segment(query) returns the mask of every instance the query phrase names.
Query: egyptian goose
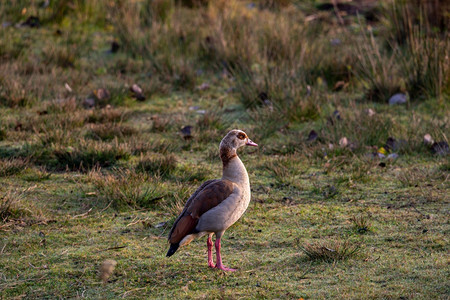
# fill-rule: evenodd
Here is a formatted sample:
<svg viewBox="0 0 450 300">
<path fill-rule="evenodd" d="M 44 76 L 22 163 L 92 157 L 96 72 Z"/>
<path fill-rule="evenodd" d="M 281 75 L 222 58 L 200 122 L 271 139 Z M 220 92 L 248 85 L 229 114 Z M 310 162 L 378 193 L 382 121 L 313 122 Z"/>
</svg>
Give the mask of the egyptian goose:
<svg viewBox="0 0 450 300">
<path fill-rule="evenodd" d="M 167 257 L 172 256 L 180 246 L 185 246 L 195 239 L 207 235 L 208 263 L 209 267 L 227 271 L 236 271 L 233 269 L 227 268 L 223 265 L 220 251 L 221 247 L 221 238 L 225 231 L 239 219 L 247 209 L 251 198 L 249 178 L 246 169 L 244 165 L 237 155 L 236 150 L 244 145 L 255 146 L 259 146 L 249 139 L 246 133 L 240 130 L 231 130 L 222 140 L 219 147 L 220 155 L 223 165 L 223 174 L 221 179 L 209 180 L 203 183 L 191 196 L 187 201 L 183 210 L 176 220 L 169 234 L 170 247 L 167 253 Z M 212 257 L 212 234 L 216 235 L 215 247 L 216 249 L 216 265 L 214 265 Z"/>
</svg>

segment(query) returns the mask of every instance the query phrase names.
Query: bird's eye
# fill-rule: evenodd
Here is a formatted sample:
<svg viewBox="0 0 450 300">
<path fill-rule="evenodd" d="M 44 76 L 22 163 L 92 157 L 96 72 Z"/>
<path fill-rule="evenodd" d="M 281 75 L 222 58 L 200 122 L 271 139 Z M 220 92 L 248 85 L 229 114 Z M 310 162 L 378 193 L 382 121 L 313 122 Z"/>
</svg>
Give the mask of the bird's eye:
<svg viewBox="0 0 450 300">
<path fill-rule="evenodd" d="M 240 132 L 237 136 L 239 139 L 244 140 L 245 138 L 245 134 L 241 133 Z"/>
</svg>

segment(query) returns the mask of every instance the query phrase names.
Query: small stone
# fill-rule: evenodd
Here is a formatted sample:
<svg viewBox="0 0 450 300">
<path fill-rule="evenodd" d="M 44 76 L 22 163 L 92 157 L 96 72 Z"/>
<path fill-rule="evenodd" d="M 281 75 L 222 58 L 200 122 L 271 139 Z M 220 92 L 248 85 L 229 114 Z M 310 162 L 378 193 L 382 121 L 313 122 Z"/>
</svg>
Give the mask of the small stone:
<svg viewBox="0 0 450 300">
<path fill-rule="evenodd" d="M 334 38 L 333 40 L 332 38 L 330 42 L 332 46 L 336 46 L 341 44 L 342 43 L 340 39 L 338 38 Z"/>
<path fill-rule="evenodd" d="M 388 138 L 384 147 L 387 151 L 388 152 L 393 150 L 395 146 L 396 142 L 396 140 L 392 137 L 388 137 Z"/>
<path fill-rule="evenodd" d="M 447 142 L 443 141 L 439 142 L 435 142 L 432 146 L 431 149 L 434 154 L 444 156 L 444 155 L 448 155 L 450 152 L 449 146 Z"/>
<path fill-rule="evenodd" d="M 428 146 L 433 145 L 434 143 L 434 141 L 430 134 L 426 134 L 423 139 L 424 144 Z"/>
<path fill-rule="evenodd" d="M 388 159 L 394 160 L 398 158 L 400 156 L 396 153 L 392 153 L 388 155 L 387 158 Z"/>
<path fill-rule="evenodd" d="M 120 46 L 118 42 L 117 41 L 113 41 L 111 44 L 111 53 L 117 53 L 120 48 Z"/>
<path fill-rule="evenodd" d="M 269 100 L 268 96 L 266 92 L 261 92 L 258 94 L 258 98 L 263 102 L 266 100 Z"/>
<path fill-rule="evenodd" d="M 197 86 L 197 89 L 202 91 L 205 90 L 209 89 L 210 87 L 211 86 L 207 83 L 203 83 L 199 86 Z"/>
<path fill-rule="evenodd" d="M 109 100 L 111 96 L 109 91 L 107 89 L 103 88 L 99 88 L 99 89 L 93 91 L 93 93 L 98 100 Z"/>
<path fill-rule="evenodd" d="M 166 225 L 167 223 L 167 221 L 163 221 L 165 222 L 161 222 L 155 225 L 154 227 L 156 228 L 160 228 Z"/>
<path fill-rule="evenodd" d="M 186 126 L 185 126 L 181 129 L 181 133 L 184 139 L 187 140 L 191 139 L 192 138 L 192 134 L 191 132 L 192 126 L 188 125 Z"/>
<path fill-rule="evenodd" d="M 396 93 L 398 94 L 394 94 L 389 100 L 389 105 L 403 104 L 407 103 L 407 96 L 405 94 L 401 93 Z"/>
<path fill-rule="evenodd" d="M 34 16 L 31 16 L 27 18 L 27 20 L 22 23 L 21 24 L 22 28 L 23 27 L 27 26 L 32 28 L 36 28 L 40 27 L 40 19 L 38 17 Z"/>
<path fill-rule="evenodd" d="M 72 89 L 68 83 L 64 83 L 66 84 L 64 85 L 67 91 L 71 93 L 72 91 Z"/>
<path fill-rule="evenodd" d="M 309 142 L 313 142 L 313 141 L 317 140 L 318 136 L 317 132 L 315 130 L 311 130 L 308 136 L 307 141 Z"/>
<path fill-rule="evenodd" d="M 340 113 L 338 110 L 335 110 L 333 113 L 333 117 L 338 120 L 342 120 Z"/>
<path fill-rule="evenodd" d="M 375 111 L 369 108 L 369 109 L 366 110 L 367 115 L 370 117 L 374 116 L 376 114 Z"/>
<path fill-rule="evenodd" d="M 333 88 L 334 91 L 339 91 L 345 89 L 348 85 L 349 84 L 344 81 L 340 81 L 336 82 L 336 83 Z"/>
<path fill-rule="evenodd" d="M 85 109 L 90 109 L 94 108 L 96 104 L 96 100 L 94 98 L 90 97 L 89 97 L 84 100 L 83 100 L 82 104 Z"/>
<path fill-rule="evenodd" d="M 345 137 L 341 138 L 339 141 L 339 145 L 342 147 L 346 147 L 348 144 L 348 139 Z"/>
<path fill-rule="evenodd" d="M 138 84 L 133 84 L 130 88 L 130 90 L 133 94 L 133 96 L 136 100 L 141 101 L 145 101 L 146 99 L 146 98 L 143 94 L 142 88 L 137 85 Z"/>
<path fill-rule="evenodd" d="M 306 90 L 306 96 L 310 96 L 312 91 L 312 89 L 310 85 L 307 85 Z"/>
<path fill-rule="evenodd" d="M 133 84 L 130 88 L 130 90 L 134 93 L 138 94 L 142 94 L 143 91 L 142 90 L 137 84 Z"/>
</svg>

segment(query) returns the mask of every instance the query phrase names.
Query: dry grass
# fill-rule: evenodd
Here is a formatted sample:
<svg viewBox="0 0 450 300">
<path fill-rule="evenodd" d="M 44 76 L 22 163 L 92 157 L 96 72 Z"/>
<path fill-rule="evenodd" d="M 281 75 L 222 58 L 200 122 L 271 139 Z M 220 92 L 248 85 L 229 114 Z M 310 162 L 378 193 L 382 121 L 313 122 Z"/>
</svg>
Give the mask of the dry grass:
<svg viewBox="0 0 450 300">
<path fill-rule="evenodd" d="M 171 175 L 177 167 L 177 161 L 176 157 L 172 154 L 166 154 L 162 155 L 154 156 L 156 155 L 146 156 L 141 156 L 137 165 L 136 166 L 136 171 L 146 173 L 150 175 L 159 177 L 160 176 L 166 177 Z"/>
<path fill-rule="evenodd" d="M 23 200 L 26 196 L 27 190 L 20 191 L 16 190 L 10 190 L 3 192 L 0 197 L 0 223 L 4 223 L 6 229 L 10 222 L 21 219 L 25 217 L 29 217 L 36 214 L 36 212 L 31 211 L 29 205 L 25 205 Z M 3 226 L 0 226 L 1 230 Z"/>
<path fill-rule="evenodd" d="M 127 170 L 118 169 L 112 174 L 104 174 L 98 169 L 94 169 L 88 173 L 88 181 L 94 185 L 96 194 L 106 203 L 111 203 L 113 207 L 119 210 L 130 208 L 149 207 L 153 205 L 163 198 L 164 195 L 157 189 L 157 185 L 152 182 L 147 175 Z"/>
<path fill-rule="evenodd" d="M 0 177 L 4 177 L 9 176 L 20 173 L 21 172 L 27 167 L 28 163 L 28 161 L 23 159 L 2 159 L 4 160 L 0 160 Z"/>
<path fill-rule="evenodd" d="M 356 244 L 349 241 L 330 240 L 328 241 L 316 242 L 304 245 L 300 247 L 304 254 L 311 260 L 315 260 L 329 262 L 334 262 L 352 258 L 360 252 L 361 248 L 359 244 Z"/>
<path fill-rule="evenodd" d="M 369 220 L 368 216 L 360 215 L 358 216 L 352 216 L 350 220 L 353 224 L 355 231 L 360 234 L 364 234 L 370 231 L 371 231 L 371 224 Z"/>
</svg>

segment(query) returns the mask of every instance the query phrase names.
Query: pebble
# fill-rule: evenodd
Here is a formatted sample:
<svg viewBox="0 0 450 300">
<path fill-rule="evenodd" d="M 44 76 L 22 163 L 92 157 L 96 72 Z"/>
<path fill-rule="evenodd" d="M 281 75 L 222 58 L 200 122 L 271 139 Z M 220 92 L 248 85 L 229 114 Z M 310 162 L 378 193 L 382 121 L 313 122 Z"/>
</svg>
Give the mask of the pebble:
<svg viewBox="0 0 450 300">
<path fill-rule="evenodd" d="M 394 94 L 389 100 L 389 105 L 404 104 L 407 102 L 407 96 L 405 94 L 401 93 L 396 93 L 398 94 Z"/>
</svg>

